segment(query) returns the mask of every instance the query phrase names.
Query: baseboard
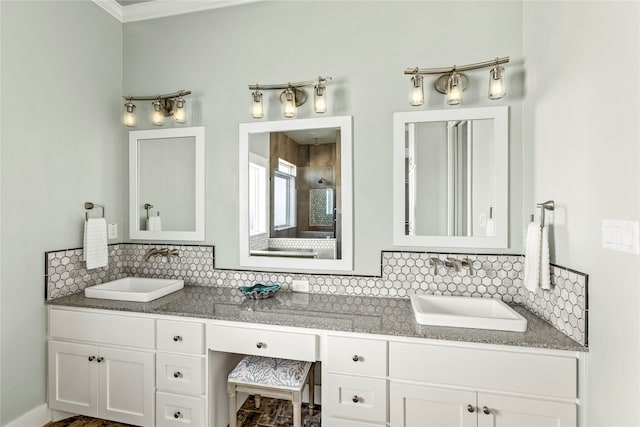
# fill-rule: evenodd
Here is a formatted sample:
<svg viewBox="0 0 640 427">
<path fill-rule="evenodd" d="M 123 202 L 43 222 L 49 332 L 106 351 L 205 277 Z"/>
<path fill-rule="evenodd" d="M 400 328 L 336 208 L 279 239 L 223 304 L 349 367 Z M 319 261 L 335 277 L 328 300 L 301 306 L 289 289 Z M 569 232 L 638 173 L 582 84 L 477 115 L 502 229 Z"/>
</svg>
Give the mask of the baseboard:
<svg viewBox="0 0 640 427">
<path fill-rule="evenodd" d="M 23 414 L 22 415 L 6 424 L 5 427 L 32 427 L 36 426 L 38 427 L 43 426 L 48 423 L 51 419 L 51 413 L 47 405 L 48 404 L 42 404 Z"/>
</svg>

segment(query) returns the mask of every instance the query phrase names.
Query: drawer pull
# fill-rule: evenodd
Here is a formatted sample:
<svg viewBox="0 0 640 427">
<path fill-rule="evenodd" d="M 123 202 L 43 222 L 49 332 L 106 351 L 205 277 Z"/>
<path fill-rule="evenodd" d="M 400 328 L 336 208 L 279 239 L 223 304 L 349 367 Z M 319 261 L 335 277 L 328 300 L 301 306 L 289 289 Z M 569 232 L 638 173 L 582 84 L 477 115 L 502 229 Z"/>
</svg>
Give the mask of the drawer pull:
<svg viewBox="0 0 640 427">
<path fill-rule="evenodd" d="M 260 349 L 267 346 L 266 345 L 266 344 L 262 342 L 258 342 L 257 344 L 256 342 L 256 346 L 259 350 Z"/>
<path fill-rule="evenodd" d="M 176 378 L 182 378 L 183 376 L 183 374 L 179 371 L 175 371 L 173 375 L 175 379 Z"/>
<path fill-rule="evenodd" d="M 357 355 L 354 355 L 352 358 L 353 361 L 356 362 L 357 362 L 361 360 L 361 357 Z"/>
<path fill-rule="evenodd" d="M 88 359 L 89 362 L 91 362 L 95 360 L 97 358 L 94 356 L 89 356 Z"/>
<path fill-rule="evenodd" d="M 96 361 L 98 362 L 96 363 L 100 363 L 104 361 L 104 358 L 102 357 L 98 357 Z"/>
<path fill-rule="evenodd" d="M 489 415 L 491 413 L 490 409 L 486 406 L 485 405 L 482 409 L 483 413 L 487 415 Z"/>
<path fill-rule="evenodd" d="M 467 404 L 467 411 L 471 413 L 473 413 L 475 411 L 475 407 L 473 405 L 469 404 L 468 406 Z"/>
<path fill-rule="evenodd" d="M 181 342 L 183 340 L 182 336 L 178 335 L 177 335 L 173 337 L 173 341 L 176 342 Z"/>
<path fill-rule="evenodd" d="M 356 395 L 354 396 L 353 396 L 352 400 L 354 403 L 358 403 L 360 401 L 360 397 Z"/>
<path fill-rule="evenodd" d="M 180 411 L 176 411 L 174 414 L 174 418 L 177 419 L 182 417 L 182 415 Z"/>
</svg>

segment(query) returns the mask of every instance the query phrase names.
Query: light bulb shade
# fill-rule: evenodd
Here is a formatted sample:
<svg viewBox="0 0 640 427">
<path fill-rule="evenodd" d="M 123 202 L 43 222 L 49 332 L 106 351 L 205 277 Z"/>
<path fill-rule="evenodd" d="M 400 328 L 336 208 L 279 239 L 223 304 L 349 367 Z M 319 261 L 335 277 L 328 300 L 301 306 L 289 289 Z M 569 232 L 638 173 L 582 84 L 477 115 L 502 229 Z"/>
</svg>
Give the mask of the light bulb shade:
<svg viewBox="0 0 640 427">
<path fill-rule="evenodd" d="M 285 92 L 284 112 L 283 113 L 284 117 L 288 118 L 292 118 L 296 116 L 297 112 L 297 108 L 295 98 L 295 93 L 292 88 L 288 88 Z"/>
<path fill-rule="evenodd" d="M 256 90 L 256 91 L 252 92 L 252 99 L 253 99 L 251 107 L 251 116 L 256 119 L 264 118 L 264 112 L 262 100 L 263 95 L 260 91 Z"/>
<path fill-rule="evenodd" d="M 135 127 L 137 123 L 137 120 L 135 112 L 135 105 L 130 101 L 129 101 L 125 104 L 125 112 L 123 116 L 123 124 L 128 127 Z"/>
<path fill-rule="evenodd" d="M 415 106 L 419 106 L 424 104 L 423 76 L 416 74 L 411 78 L 412 86 L 410 96 L 410 105 Z"/>
<path fill-rule="evenodd" d="M 327 106 L 325 92 L 325 87 L 321 82 L 315 86 L 314 105 L 314 111 L 319 114 L 325 113 L 327 110 Z"/>
<path fill-rule="evenodd" d="M 488 99 L 499 99 L 505 96 L 506 93 L 504 79 L 504 68 L 499 66 L 493 67 L 490 72 L 490 77 Z"/>
<path fill-rule="evenodd" d="M 447 103 L 450 105 L 459 105 L 462 101 L 462 87 L 459 75 L 455 71 L 450 74 L 448 81 L 447 90 Z"/>
<path fill-rule="evenodd" d="M 160 100 L 159 99 L 153 102 L 153 110 L 154 110 L 151 117 L 151 121 L 153 125 L 158 126 L 162 126 L 164 123 L 164 115 L 162 109 L 162 104 Z"/>
<path fill-rule="evenodd" d="M 175 109 L 173 114 L 175 123 L 182 124 L 186 123 L 186 101 L 181 97 L 179 97 L 175 102 Z"/>
</svg>

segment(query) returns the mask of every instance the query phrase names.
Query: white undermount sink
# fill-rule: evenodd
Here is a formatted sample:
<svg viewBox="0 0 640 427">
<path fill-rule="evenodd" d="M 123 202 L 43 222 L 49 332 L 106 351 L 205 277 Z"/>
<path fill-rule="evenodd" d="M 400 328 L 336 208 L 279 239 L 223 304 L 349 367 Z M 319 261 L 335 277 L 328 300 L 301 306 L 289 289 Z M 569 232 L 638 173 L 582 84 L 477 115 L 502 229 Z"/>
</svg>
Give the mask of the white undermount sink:
<svg viewBox="0 0 640 427">
<path fill-rule="evenodd" d="M 84 292 L 86 297 L 93 298 L 140 302 L 148 302 L 169 294 L 183 288 L 185 282 L 181 279 L 164 279 L 148 278 L 128 277 L 85 288 Z"/>
<path fill-rule="evenodd" d="M 508 331 L 523 332 L 527 330 L 527 320 L 501 300 L 490 298 L 482 298 L 455 296 L 425 295 L 411 295 L 411 303 L 417 323 L 425 325 L 457 327 Z"/>
</svg>

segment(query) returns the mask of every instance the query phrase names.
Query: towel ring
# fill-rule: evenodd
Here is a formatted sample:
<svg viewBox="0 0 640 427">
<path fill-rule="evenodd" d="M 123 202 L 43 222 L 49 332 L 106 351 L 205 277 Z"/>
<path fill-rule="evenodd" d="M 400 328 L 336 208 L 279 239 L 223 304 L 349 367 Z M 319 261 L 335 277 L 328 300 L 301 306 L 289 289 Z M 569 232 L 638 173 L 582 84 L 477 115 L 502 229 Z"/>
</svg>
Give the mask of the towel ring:
<svg viewBox="0 0 640 427">
<path fill-rule="evenodd" d="M 87 221 L 89 218 L 89 213 L 88 211 L 93 209 L 96 208 L 101 208 L 102 210 L 102 214 L 101 218 L 105 218 L 106 214 L 105 206 L 103 205 L 95 204 L 92 202 L 85 202 L 84 207 L 87 212 L 85 212 L 85 217 Z"/>
<path fill-rule="evenodd" d="M 548 210 L 553 211 L 555 207 L 555 204 L 553 200 L 550 200 L 540 203 L 537 204 L 538 209 L 539 207 L 541 212 L 540 215 L 540 226 L 541 230 L 544 227 L 545 223 L 545 211 Z"/>
</svg>

